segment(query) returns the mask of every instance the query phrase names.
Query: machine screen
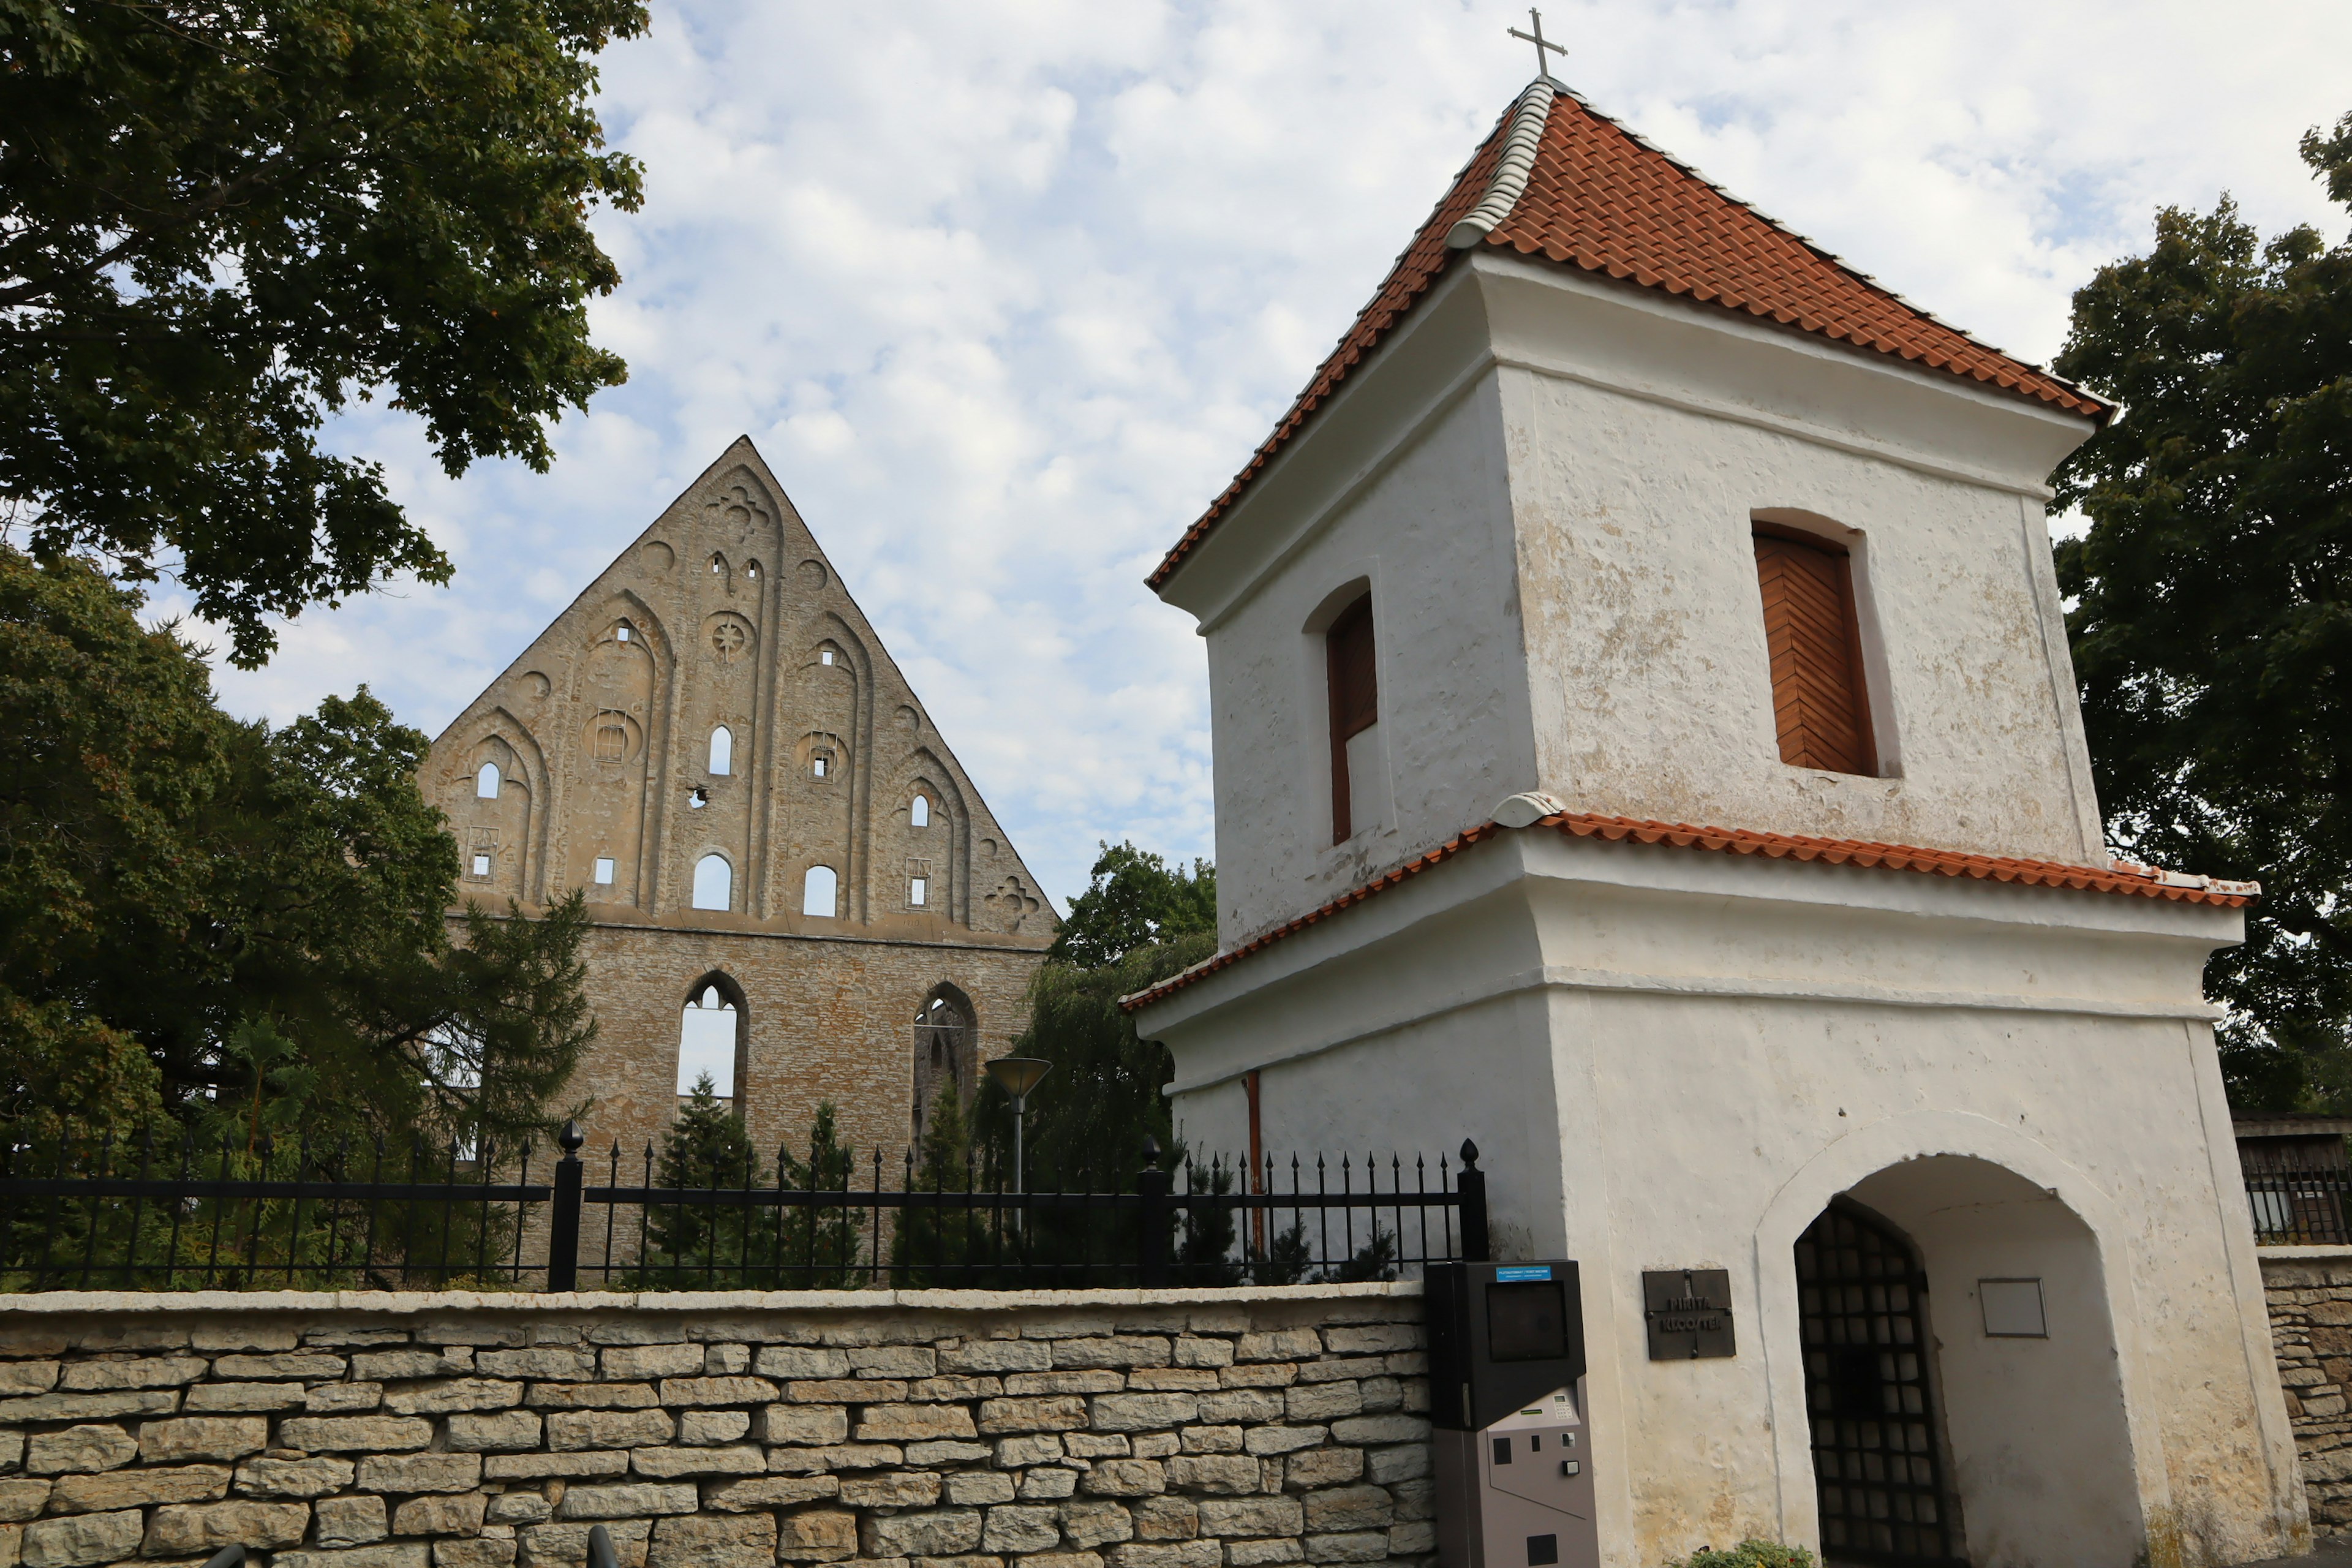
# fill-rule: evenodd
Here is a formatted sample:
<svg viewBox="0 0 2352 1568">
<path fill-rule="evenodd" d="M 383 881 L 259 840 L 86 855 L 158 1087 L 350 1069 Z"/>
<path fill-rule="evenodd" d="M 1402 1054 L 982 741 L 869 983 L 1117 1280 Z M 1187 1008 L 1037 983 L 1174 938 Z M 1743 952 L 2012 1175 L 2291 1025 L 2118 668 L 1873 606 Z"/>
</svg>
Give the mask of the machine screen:
<svg viewBox="0 0 2352 1568">
<path fill-rule="evenodd" d="M 1570 1354 L 1566 1331 L 1567 1318 L 1561 1281 L 1530 1281 L 1490 1284 L 1486 1290 L 1488 1321 L 1489 1355 L 1496 1363 L 1564 1359 Z"/>
</svg>

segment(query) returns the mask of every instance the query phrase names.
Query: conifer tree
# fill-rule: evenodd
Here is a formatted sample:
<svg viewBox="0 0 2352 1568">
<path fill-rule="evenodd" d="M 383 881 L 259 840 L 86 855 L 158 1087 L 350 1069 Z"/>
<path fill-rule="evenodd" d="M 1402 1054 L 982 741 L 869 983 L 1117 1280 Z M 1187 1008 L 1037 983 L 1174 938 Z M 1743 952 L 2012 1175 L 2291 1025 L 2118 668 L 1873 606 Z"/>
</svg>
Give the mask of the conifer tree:
<svg viewBox="0 0 2352 1568">
<path fill-rule="evenodd" d="M 893 1273 L 899 1284 L 911 1287 L 984 1284 L 984 1268 L 992 1260 L 990 1214 L 959 1203 L 936 1206 L 909 1206 L 900 1211 L 892 1252 Z M 927 1121 L 911 1193 L 965 1194 L 975 1190 L 972 1154 L 961 1096 L 952 1079 L 944 1083 Z"/>
</svg>

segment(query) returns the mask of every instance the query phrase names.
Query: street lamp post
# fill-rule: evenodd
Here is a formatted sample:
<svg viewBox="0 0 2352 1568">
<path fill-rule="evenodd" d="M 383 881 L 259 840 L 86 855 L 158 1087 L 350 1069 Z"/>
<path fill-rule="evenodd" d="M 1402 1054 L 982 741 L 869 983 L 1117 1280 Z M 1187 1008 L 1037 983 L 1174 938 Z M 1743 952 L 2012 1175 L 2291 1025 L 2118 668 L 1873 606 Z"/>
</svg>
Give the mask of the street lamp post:
<svg viewBox="0 0 2352 1568">
<path fill-rule="evenodd" d="M 1016 1195 L 1024 1193 L 1025 1100 L 1054 1064 L 1043 1059 L 1005 1056 L 988 1062 L 987 1070 L 1011 1098 L 1015 1117 L 1015 1152 L 1013 1190 Z M 1016 1228 L 1020 1228 L 1024 1214 L 1016 1208 Z"/>
</svg>

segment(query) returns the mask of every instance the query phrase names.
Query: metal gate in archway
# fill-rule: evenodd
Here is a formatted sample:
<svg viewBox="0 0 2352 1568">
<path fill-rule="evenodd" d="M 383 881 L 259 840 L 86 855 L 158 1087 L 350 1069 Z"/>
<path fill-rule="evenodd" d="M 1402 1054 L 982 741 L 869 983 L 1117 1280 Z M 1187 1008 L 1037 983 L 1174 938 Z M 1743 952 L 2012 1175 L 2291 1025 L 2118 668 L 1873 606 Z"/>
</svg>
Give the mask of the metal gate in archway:
<svg viewBox="0 0 2352 1568">
<path fill-rule="evenodd" d="M 1907 1242 L 1865 1212 L 1842 1202 L 1831 1205 L 1801 1237 L 1795 1246 L 1807 1395 L 1823 1556 L 1827 1562 L 1880 1568 L 1967 1568 L 1957 1547 L 1939 1457 L 1922 1305 L 1926 1279 Z"/>
</svg>

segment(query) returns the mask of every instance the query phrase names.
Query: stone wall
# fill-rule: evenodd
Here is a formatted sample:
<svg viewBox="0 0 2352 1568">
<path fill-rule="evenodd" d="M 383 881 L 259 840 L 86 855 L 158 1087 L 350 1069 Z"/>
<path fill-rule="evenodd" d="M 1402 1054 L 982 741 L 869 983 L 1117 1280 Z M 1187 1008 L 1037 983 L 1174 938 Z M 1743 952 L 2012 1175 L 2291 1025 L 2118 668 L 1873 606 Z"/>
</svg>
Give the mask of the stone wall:
<svg viewBox="0 0 2352 1568">
<path fill-rule="evenodd" d="M 2279 1370 L 2306 1492 L 2312 1530 L 2317 1537 L 2352 1533 L 2352 1414 L 2347 1414 L 2347 1394 L 2352 1394 L 2352 1249 L 2322 1247 L 2263 1248 L 2261 1263 Z"/>
<path fill-rule="evenodd" d="M 1423 1559 L 1434 1549 L 1419 1287 L 1369 1285 L 1200 1291 L 750 1293 L 701 1295 L 60 1294 L 0 1300 L 0 1568 L 194 1563 L 230 1542 L 261 1549 L 278 1568 L 574 1568 L 594 1523 L 609 1527 L 625 1568 L 750 1568 L 858 1560 L 902 1568 L 1230 1568 Z"/>
</svg>

